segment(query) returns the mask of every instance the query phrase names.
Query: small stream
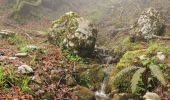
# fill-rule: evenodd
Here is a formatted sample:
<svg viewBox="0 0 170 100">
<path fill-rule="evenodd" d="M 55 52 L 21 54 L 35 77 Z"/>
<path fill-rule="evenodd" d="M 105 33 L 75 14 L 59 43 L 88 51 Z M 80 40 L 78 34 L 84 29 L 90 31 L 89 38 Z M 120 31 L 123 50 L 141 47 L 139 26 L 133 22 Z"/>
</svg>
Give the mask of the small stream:
<svg viewBox="0 0 170 100">
<path fill-rule="evenodd" d="M 109 98 L 105 92 L 106 90 L 106 86 L 108 79 L 108 75 L 106 76 L 105 77 L 102 83 L 101 84 L 101 89 L 95 92 L 95 94 L 96 100 L 108 100 L 108 98 Z"/>
<path fill-rule="evenodd" d="M 105 73 L 105 76 L 103 82 L 102 81 L 101 86 L 99 90 L 95 92 L 95 96 L 96 100 L 109 100 L 109 97 L 106 93 L 106 88 L 109 78 L 110 73 L 112 68 L 114 65 L 114 63 L 111 63 L 112 58 L 113 58 L 109 50 L 103 49 L 104 48 L 100 49 L 99 53 L 98 54 L 102 59 L 103 57 L 102 65 L 106 66 L 103 68 L 103 69 Z"/>
</svg>

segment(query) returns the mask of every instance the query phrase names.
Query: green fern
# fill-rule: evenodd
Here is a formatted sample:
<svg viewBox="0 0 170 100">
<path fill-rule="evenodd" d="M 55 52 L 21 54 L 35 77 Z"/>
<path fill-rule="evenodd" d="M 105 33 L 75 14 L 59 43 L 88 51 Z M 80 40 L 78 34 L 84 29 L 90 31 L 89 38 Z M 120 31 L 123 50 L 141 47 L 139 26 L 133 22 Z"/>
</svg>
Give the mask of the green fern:
<svg viewBox="0 0 170 100">
<path fill-rule="evenodd" d="M 122 70 L 118 73 L 116 75 L 113 80 L 115 83 L 118 79 L 119 80 L 123 79 L 125 75 L 126 75 L 130 72 L 137 70 L 139 67 L 133 66 L 132 67 L 128 67 Z"/>
<path fill-rule="evenodd" d="M 154 77 L 158 79 L 156 80 L 159 80 L 163 86 L 166 86 L 166 82 L 163 74 L 159 66 L 155 65 L 150 65 L 149 68 L 151 71 Z"/>
<path fill-rule="evenodd" d="M 141 68 L 137 70 L 134 74 L 131 81 L 131 87 L 132 93 L 135 93 L 137 89 L 139 82 L 141 79 L 142 73 L 144 73 L 146 69 L 147 68 Z"/>
</svg>

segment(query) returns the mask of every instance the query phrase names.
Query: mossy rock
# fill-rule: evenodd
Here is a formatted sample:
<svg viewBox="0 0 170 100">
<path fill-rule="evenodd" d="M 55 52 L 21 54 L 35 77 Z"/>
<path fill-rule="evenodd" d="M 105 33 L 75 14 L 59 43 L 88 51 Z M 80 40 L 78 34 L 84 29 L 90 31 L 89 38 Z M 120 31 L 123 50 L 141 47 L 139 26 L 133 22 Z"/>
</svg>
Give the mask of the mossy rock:
<svg viewBox="0 0 170 100">
<path fill-rule="evenodd" d="M 99 88 L 101 83 L 103 80 L 105 76 L 105 74 L 102 67 L 96 66 L 94 67 L 89 68 L 91 67 L 88 68 L 90 69 L 80 70 L 79 71 L 75 76 L 76 80 L 79 85 L 84 86 L 93 90 L 95 90 Z"/>
<path fill-rule="evenodd" d="M 73 94 L 77 96 L 78 98 L 78 100 L 95 100 L 95 96 L 94 92 L 89 89 L 85 87 L 79 86 L 77 86 L 73 92 Z"/>
<path fill-rule="evenodd" d="M 68 50 L 70 53 L 75 54 L 76 54 L 83 57 L 88 56 L 90 56 L 94 50 L 95 45 L 96 41 L 97 34 L 97 30 L 93 28 L 93 25 L 83 18 L 78 14 L 73 12 L 69 12 L 59 18 L 53 22 L 52 27 L 50 28 L 48 36 L 49 36 L 49 42 L 52 44 L 56 45 L 65 50 Z"/>
<path fill-rule="evenodd" d="M 147 8 L 149 9 L 145 9 L 145 10 L 140 16 L 136 23 L 135 23 L 133 31 L 131 33 L 131 40 L 135 42 L 136 41 L 141 41 L 148 40 L 152 39 L 154 35 L 162 35 L 165 27 L 165 22 L 164 18 L 156 9 L 152 8 Z"/>
</svg>

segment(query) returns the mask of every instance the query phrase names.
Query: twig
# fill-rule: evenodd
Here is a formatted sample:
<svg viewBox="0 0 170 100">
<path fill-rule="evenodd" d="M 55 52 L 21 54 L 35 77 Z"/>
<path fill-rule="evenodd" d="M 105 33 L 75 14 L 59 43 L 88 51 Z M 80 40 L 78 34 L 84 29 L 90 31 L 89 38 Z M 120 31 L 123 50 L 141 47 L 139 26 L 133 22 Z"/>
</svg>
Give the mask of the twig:
<svg viewBox="0 0 170 100">
<path fill-rule="evenodd" d="M 170 37 L 166 37 L 162 36 L 153 35 L 153 38 L 165 40 L 170 40 Z"/>
<path fill-rule="evenodd" d="M 61 80 L 65 77 L 63 76 L 62 76 L 57 84 L 57 88 L 58 88 L 61 82 Z"/>
</svg>

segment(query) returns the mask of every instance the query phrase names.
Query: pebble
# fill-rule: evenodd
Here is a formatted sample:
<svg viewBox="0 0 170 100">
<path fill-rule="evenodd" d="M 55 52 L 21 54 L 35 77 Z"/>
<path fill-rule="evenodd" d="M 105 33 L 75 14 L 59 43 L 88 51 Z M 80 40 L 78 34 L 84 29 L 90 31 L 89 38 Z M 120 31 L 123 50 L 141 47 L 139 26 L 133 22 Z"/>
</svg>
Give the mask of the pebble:
<svg viewBox="0 0 170 100">
<path fill-rule="evenodd" d="M 26 65 L 22 65 L 20 66 L 19 66 L 17 71 L 20 73 L 24 74 L 28 74 L 33 73 L 33 68 L 32 70 L 31 66 Z"/>
<path fill-rule="evenodd" d="M 34 45 L 27 45 L 26 47 L 30 49 L 35 49 L 35 50 L 40 48 Z"/>
</svg>

